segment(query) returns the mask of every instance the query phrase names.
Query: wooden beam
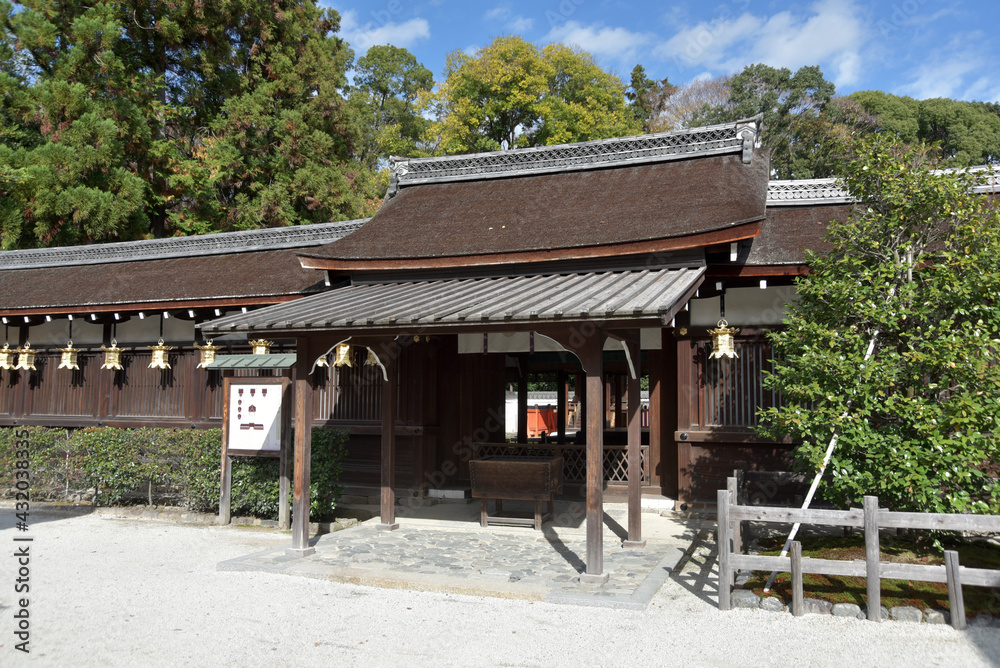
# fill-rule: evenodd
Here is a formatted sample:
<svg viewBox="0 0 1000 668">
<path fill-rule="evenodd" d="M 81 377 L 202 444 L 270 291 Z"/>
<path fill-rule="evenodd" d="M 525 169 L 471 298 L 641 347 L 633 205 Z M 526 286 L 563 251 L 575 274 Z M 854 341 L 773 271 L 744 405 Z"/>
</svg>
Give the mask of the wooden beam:
<svg viewBox="0 0 1000 668">
<path fill-rule="evenodd" d="M 635 375 L 629 374 L 627 378 L 628 472 L 628 538 L 623 543 L 623 547 L 632 548 L 641 548 L 646 546 L 646 541 L 642 538 L 641 519 L 641 492 L 642 482 L 641 449 L 641 356 L 639 334 L 638 330 L 624 341 L 633 364 Z"/>
<path fill-rule="evenodd" d="M 581 581 L 593 583 L 607 582 L 609 576 L 603 569 L 603 409 L 602 391 L 604 383 L 603 374 L 603 351 L 605 336 L 599 329 L 594 335 L 588 338 L 578 353 L 586 373 L 587 410 L 586 415 L 587 433 L 586 456 L 587 518 L 587 549 L 586 572 L 581 575 Z"/>
<path fill-rule="evenodd" d="M 519 443 L 528 443 L 528 375 L 526 367 L 526 361 L 523 356 L 519 356 L 517 387 L 517 437 Z"/>
<path fill-rule="evenodd" d="M 557 435 L 556 443 L 561 444 L 566 444 L 566 432 L 567 422 L 566 418 L 568 391 L 568 385 L 567 374 L 565 370 L 559 370 L 557 373 Z"/>
<path fill-rule="evenodd" d="M 399 378 L 399 362 L 400 346 L 393 340 L 387 344 L 380 346 L 377 352 L 386 370 L 387 381 L 383 382 L 382 393 L 381 484 L 380 530 L 394 530 L 398 528 L 395 518 L 395 493 L 394 495 L 396 440 L 395 427 L 397 416 L 397 405 Z"/>
<path fill-rule="evenodd" d="M 296 344 L 297 355 L 294 378 L 294 478 L 292 524 L 292 547 L 288 553 L 304 557 L 315 552 L 315 549 L 309 546 L 309 523 L 311 468 L 311 424 L 312 414 L 311 387 L 309 373 L 312 361 L 310 339 L 302 337 L 297 339 Z"/>
</svg>

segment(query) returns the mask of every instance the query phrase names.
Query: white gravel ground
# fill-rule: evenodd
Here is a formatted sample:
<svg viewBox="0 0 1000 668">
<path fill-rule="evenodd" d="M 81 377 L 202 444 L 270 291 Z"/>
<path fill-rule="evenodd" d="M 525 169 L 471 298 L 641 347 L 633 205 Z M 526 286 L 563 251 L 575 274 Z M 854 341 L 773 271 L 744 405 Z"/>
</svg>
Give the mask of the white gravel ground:
<svg viewBox="0 0 1000 668">
<path fill-rule="evenodd" d="M 215 571 L 219 561 L 287 543 L 288 536 L 244 529 L 188 526 L 142 520 L 32 515 L 30 577 L 30 655 L 16 651 L 13 614 L 16 610 L 14 542 L 13 509 L 0 508 L 0 601 L 0 666 L 35 665 L 64 666 L 611 666 L 897 666 L 1000 666 L 1000 628 L 957 631 L 945 626 L 869 622 L 814 616 L 794 619 L 790 615 L 744 610 L 722 613 L 715 609 L 712 564 L 692 560 L 681 577 L 667 581 L 646 611 L 637 612 L 398 590 L 374 589 L 294 577 Z"/>
</svg>

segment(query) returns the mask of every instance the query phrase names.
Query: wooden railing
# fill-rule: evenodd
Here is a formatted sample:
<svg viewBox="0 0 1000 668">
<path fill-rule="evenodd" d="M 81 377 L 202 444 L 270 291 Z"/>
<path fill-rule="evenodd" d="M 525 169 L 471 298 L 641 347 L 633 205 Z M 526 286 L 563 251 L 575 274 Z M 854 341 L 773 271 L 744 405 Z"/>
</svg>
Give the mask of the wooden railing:
<svg viewBox="0 0 1000 668">
<path fill-rule="evenodd" d="M 563 478 L 564 482 L 581 483 L 586 480 L 586 450 L 584 445 L 566 444 L 519 444 L 497 443 L 473 443 L 474 457 L 494 455 L 542 456 L 551 457 L 562 457 L 564 463 Z M 624 483 L 628 481 L 628 460 L 627 445 L 604 445 L 604 478 L 606 482 L 617 483 Z M 642 484 L 650 484 L 649 457 L 649 445 L 642 445 L 640 449 L 642 480 Z"/>
<path fill-rule="evenodd" d="M 867 578 L 868 620 L 881 621 L 881 578 L 947 583 L 953 627 L 963 630 L 966 625 L 961 584 L 1000 588 L 1000 570 L 960 567 L 957 551 L 945 551 L 945 565 L 924 565 L 881 562 L 878 529 L 893 528 L 987 532 L 1000 532 L 1000 516 L 895 512 L 879 508 L 877 496 L 865 496 L 863 509 L 827 510 L 738 505 L 737 500 L 737 480 L 733 476 L 727 480 L 727 490 L 718 490 L 719 609 L 730 610 L 731 591 L 737 570 L 790 572 L 792 576 L 792 613 L 797 616 L 803 614 L 803 573 Z M 808 558 L 801 557 L 801 543 L 792 542 L 791 556 L 785 557 L 742 554 L 742 525 L 744 521 L 850 527 L 863 529 L 865 540 L 865 559 L 851 561 Z"/>
</svg>

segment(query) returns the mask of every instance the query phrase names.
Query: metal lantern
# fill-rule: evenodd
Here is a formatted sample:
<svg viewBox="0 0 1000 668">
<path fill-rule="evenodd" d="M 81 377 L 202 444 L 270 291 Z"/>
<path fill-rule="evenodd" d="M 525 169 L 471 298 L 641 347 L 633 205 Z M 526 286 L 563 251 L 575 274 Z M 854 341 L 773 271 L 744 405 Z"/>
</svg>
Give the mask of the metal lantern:
<svg viewBox="0 0 1000 668">
<path fill-rule="evenodd" d="M 315 367 L 320 368 L 325 368 L 330 366 L 328 356 L 325 354 L 318 358 L 315 362 Z"/>
<path fill-rule="evenodd" d="M 9 370 L 15 368 L 14 357 L 15 350 L 10 350 L 9 343 L 5 343 L 2 349 L 0 349 L 0 369 Z"/>
<path fill-rule="evenodd" d="M 270 349 L 274 344 L 273 342 L 262 339 L 251 341 L 249 343 L 252 347 L 253 355 L 266 355 L 270 353 Z"/>
<path fill-rule="evenodd" d="M 352 350 L 350 344 L 339 344 L 336 348 L 336 358 L 333 366 L 340 367 L 347 366 L 352 368 Z"/>
<path fill-rule="evenodd" d="M 118 348 L 116 339 L 111 339 L 112 346 L 108 348 L 102 345 L 101 350 L 105 352 L 105 360 L 100 369 L 118 370 L 122 370 L 121 355 L 122 349 Z"/>
<path fill-rule="evenodd" d="M 14 369 L 31 370 L 37 370 L 34 363 L 36 351 L 30 349 L 30 342 L 26 342 L 23 348 L 18 348 L 17 350 L 18 354 L 18 361 Z"/>
<path fill-rule="evenodd" d="M 152 360 L 148 368 L 158 368 L 162 370 L 170 369 L 171 367 L 169 363 L 168 352 L 173 347 L 165 345 L 163 339 L 159 338 L 157 346 L 148 346 L 152 351 Z"/>
<path fill-rule="evenodd" d="M 57 368 L 62 369 L 79 370 L 78 357 L 79 349 L 74 348 L 71 338 L 67 343 L 67 347 L 59 349 L 61 353 L 61 361 Z"/>
<path fill-rule="evenodd" d="M 707 331 L 712 335 L 713 349 L 710 358 L 720 358 L 724 356 L 730 358 L 738 358 L 738 354 L 735 351 L 734 346 L 733 335 L 739 332 L 739 328 L 729 328 L 726 319 L 720 319 L 716 329 L 711 329 Z"/>
<path fill-rule="evenodd" d="M 200 350 L 200 361 L 196 368 L 204 368 L 215 361 L 216 353 L 221 347 L 213 345 L 213 340 L 208 340 L 205 346 L 201 346 L 196 343 L 195 342 L 194 347 Z"/>
<path fill-rule="evenodd" d="M 374 351 L 369 348 L 367 350 L 367 358 L 365 362 L 365 366 L 379 366 L 379 360 Z"/>
</svg>

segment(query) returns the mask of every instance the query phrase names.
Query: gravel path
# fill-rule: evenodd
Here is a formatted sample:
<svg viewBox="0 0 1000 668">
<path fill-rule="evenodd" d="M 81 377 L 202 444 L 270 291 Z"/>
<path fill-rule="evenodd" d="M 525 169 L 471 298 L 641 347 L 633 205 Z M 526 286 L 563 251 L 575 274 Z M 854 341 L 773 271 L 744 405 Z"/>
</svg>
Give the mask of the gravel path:
<svg viewBox="0 0 1000 668">
<path fill-rule="evenodd" d="M 645 612 L 615 610 L 402 590 L 375 589 L 280 575 L 216 571 L 218 562 L 287 543 L 287 536 L 259 530 L 178 525 L 164 522 L 111 519 L 97 515 L 72 516 L 32 514 L 30 576 L 30 655 L 16 651 L 13 615 L 18 606 L 13 594 L 16 560 L 8 556 L 0 562 L 0 666 L 253 666 L 314 665 L 337 666 L 774 666 L 1000 666 L 1000 629 L 972 629 L 961 633 L 944 626 L 870 622 L 815 616 L 800 618 L 754 610 L 717 611 L 714 602 L 715 579 L 709 557 L 695 555 L 680 575 L 666 582 Z M 12 509 L 0 507 L 0 542 L 9 556 L 16 536 Z"/>
</svg>

